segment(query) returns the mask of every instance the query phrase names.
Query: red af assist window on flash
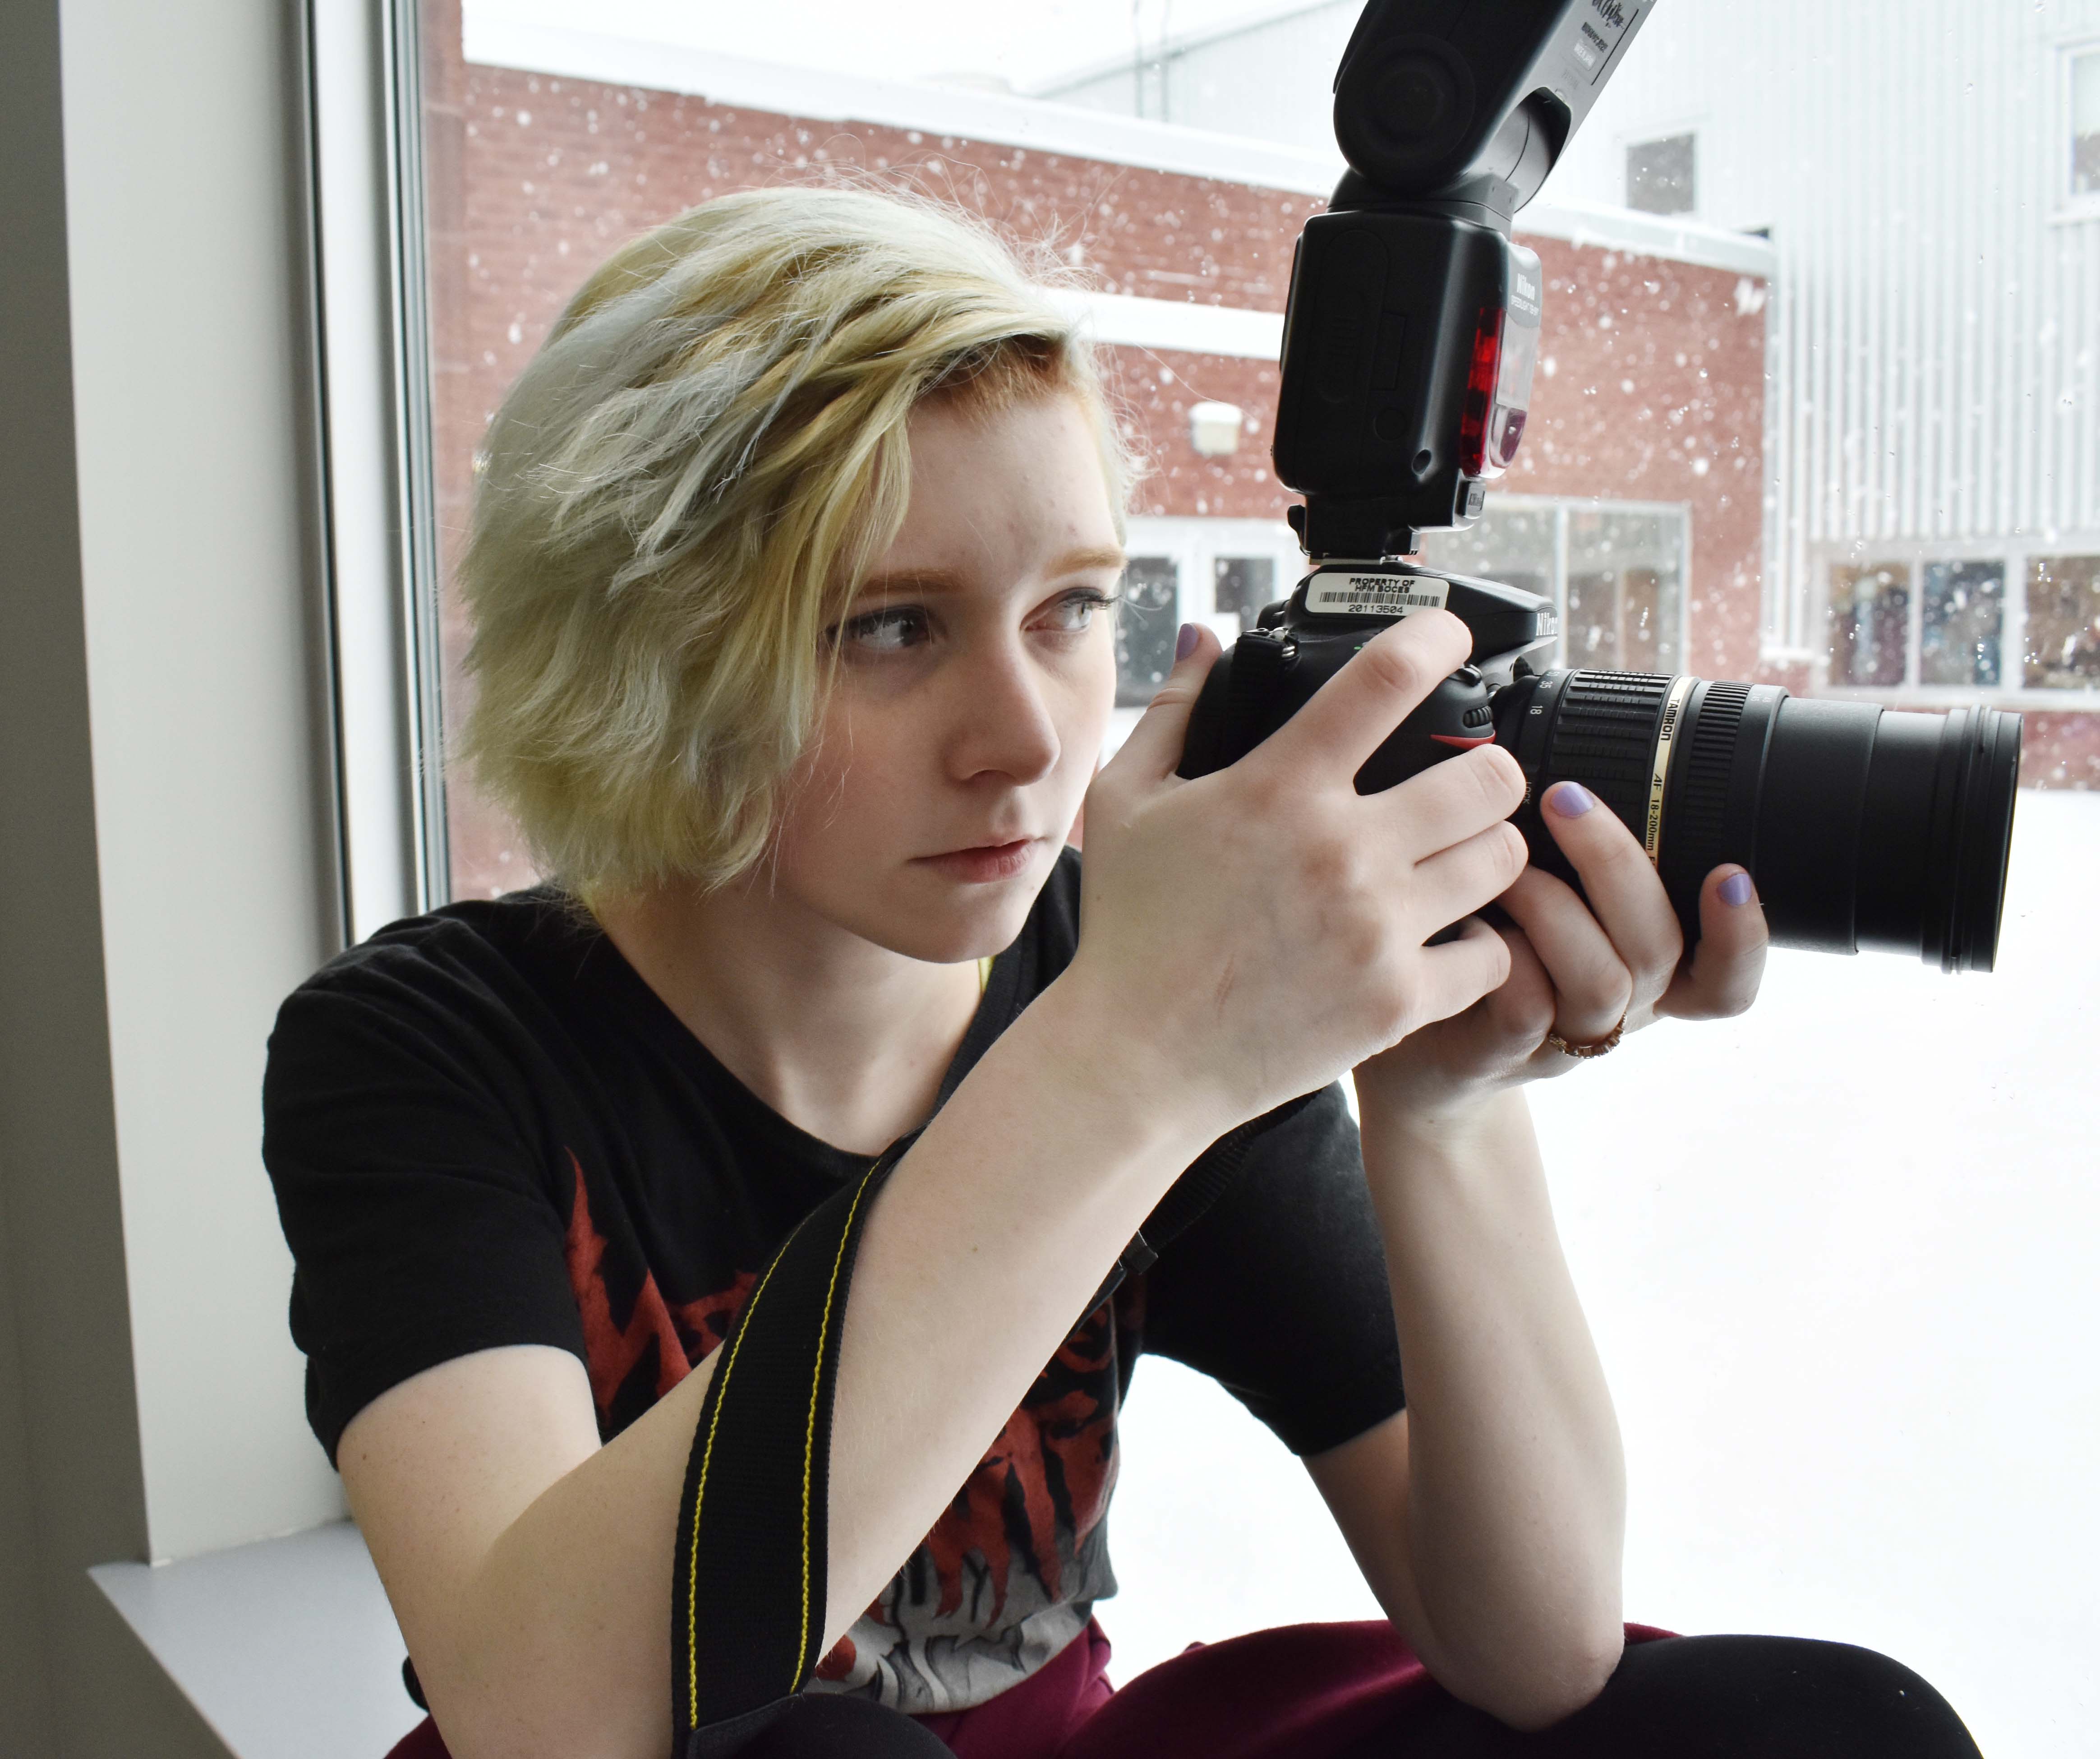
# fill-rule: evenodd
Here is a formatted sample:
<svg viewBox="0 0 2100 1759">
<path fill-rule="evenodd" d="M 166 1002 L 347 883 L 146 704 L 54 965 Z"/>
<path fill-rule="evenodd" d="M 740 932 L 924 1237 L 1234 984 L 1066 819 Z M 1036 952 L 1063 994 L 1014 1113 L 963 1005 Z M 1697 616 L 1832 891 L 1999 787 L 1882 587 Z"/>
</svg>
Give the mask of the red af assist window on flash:
<svg viewBox="0 0 2100 1759">
<path fill-rule="evenodd" d="M 1507 245 L 1503 302 L 1481 308 L 1476 329 L 1460 437 L 1460 470 L 1467 476 L 1490 480 L 1503 475 L 1515 457 L 1525 424 L 1539 345 L 1542 281 L 1539 258 L 1525 247 Z"/>
</svg>

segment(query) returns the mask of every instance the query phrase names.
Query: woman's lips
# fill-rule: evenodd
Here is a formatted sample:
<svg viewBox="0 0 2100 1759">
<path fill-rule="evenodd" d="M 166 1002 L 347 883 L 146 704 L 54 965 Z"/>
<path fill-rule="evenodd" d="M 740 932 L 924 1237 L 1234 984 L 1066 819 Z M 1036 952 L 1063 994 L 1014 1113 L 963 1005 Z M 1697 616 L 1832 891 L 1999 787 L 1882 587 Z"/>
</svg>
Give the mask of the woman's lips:
<svg viewBox="0 0 2100 1759">
<path fill-rule="evenodd" d="M 954 880 L 970 883 L 983 883 L 1015 877 L 1029 866 L 1039 839 L 1026 838 L 1002 844 L 968 848 L 917 859 L 919 862 Z"/>
</svg>

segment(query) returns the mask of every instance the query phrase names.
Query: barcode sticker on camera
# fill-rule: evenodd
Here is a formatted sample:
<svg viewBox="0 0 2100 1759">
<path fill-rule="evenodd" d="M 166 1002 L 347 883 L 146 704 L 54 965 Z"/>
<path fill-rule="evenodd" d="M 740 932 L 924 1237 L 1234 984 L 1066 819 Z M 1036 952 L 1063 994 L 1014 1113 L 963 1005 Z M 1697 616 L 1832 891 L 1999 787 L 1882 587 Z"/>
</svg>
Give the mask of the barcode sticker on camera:
<svg viewBox="0 0 2100 1759">
<path fill-rule="evenodd" d="M 1306 609 L 1311 612 L 1330 615 L 1372 615 L 1401 617 L 1423 608 L 1443 608 L 1447 605 L 1448 582 L 1434 576 L 1335 572 L 1313 575 L 1308 589 Z"/>
</svg>

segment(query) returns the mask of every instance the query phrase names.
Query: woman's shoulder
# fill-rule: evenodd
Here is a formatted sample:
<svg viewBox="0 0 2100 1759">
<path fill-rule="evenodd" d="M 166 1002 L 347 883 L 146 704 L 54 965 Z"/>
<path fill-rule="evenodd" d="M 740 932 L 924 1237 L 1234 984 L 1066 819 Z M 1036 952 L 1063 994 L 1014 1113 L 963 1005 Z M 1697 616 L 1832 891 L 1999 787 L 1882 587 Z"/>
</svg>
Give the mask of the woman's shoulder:
<svg viewBox="0 0 2100 1759">
<path fill-rule="evenodd" d="M 492 898 L 457 900 L 417 916 L 396 920 L 333 956 L 298 986 L 293 996 L 382 989 L 395 985 L 434 990 L 529 970 L 565 956 L 584 957 L 602 934 L 586 910 L 554 887 L 541 886 Z"/>
<path fill-rule="evenodd" d="M 447 1048 L 503 1042 L 566 1007 L 562 997 L 575 990 L 603 937 L 587 913 L 554 888 L 541 887 L 492 899 L 463 900 L 388 925 L 330 959 L 293 990 L 279 1009 L 269 1046 L 273 1067 L 318 1057 L 336 1063 L 353 1048 L 386 1043 L 426 1056 L 442 1054 Z"/>
</svg>

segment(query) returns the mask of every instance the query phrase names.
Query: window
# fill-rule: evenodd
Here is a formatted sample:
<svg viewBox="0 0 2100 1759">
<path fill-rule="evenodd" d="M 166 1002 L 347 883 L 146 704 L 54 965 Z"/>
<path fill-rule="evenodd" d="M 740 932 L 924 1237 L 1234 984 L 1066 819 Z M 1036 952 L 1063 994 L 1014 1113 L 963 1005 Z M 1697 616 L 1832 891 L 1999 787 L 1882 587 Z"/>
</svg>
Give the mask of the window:
<svg viewBox="0 0 2100 1759">
<path fill-rule="evenodd" d="M 1592 668 L 1655 672 L 1674 671 L 1679 660 L 1679 608 L 1683 566 L 1682 524 L 1665 515 L 1599 510 L 1570 515 L 1562 655 L 1565 664 Z"/>
<path fill-rule="evenodd" d="M 1636 210 L 1661 214 L 1686 214 L 1696 211 L 1696 135 L 1686 133 L 1633 144 L 1626 149 L 1626 206 Z"/>
<path fill-rule="evenodd" d="M 1465 531 L 1425 533 L 1423 555 L 1430 564 L 1449 572 L 1488 579 L 1560 600 L 1558 556 L 1560 513 L 1555 507 L 1513 505 L 1503 497 L 1491 496 L 1485 511 L 1472 528 Z"/>
<path fill-rule="evenodd" d="M 1124 577 L 1116 625 L 1117 705 L 1141 707 L 1148 704 L 1173 666 L 1180 620 L 1180 565 L 1171 556 L 1132 555 Z"/>
<path fill-rule="evenodd" d="M 1919 678 L 1921 683 L 1970 687 L 1996 686 L 2000 677 L 2000 644 L 2005 571 L 2001 562 L 1929 561 L 1923 567 Z"/>
<path fill-rule="evenodd" d="M 2068 56 L 2067 80 L 2069 92 L 2069 192 L 2074 204 L 2100 206 L 2100 45 L 2075 51 Z"/>
<path fill-rule="evenodd" d="M 1594 669 L 1674 672 L 1684 663 L 1683 615 L 1690 519 L 1685 508 L 1493 495 L 1479 522 L 1467 532 L 1426 533 L 1423 555 L 1432 566 L 1520 587 L 1554 599 L 1561 614 L 1562 635 L 1546 663 Z"/>
<path fill-rule="evenodd" d="M 2027 581 L 2023 682 L 2032 688 L 2100 690 L 2100 555 L 2032 558 Z"/>
<path fill-rule="evenodd" d="M 1282 595 L 1277 585 L 1277 563 L 1274 555 L 1219 555 L 1213 562 L 1214 603 L 1219 617 L 1237 616 L 1242 632 L 1254 629 L 1260 611 Z"/>
<path fill-rule="evenodd" d="M 1829 590 L 1830 680 L 1834 685 L 1896 687 L 1906 682 L 1911 591 L 1908 562 L 1833 567 Z"/>
</svg>

